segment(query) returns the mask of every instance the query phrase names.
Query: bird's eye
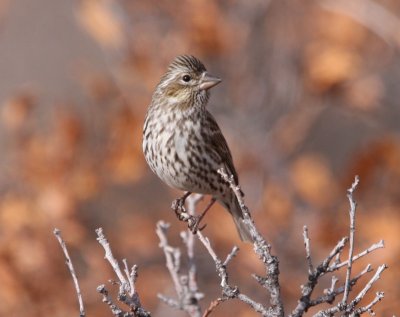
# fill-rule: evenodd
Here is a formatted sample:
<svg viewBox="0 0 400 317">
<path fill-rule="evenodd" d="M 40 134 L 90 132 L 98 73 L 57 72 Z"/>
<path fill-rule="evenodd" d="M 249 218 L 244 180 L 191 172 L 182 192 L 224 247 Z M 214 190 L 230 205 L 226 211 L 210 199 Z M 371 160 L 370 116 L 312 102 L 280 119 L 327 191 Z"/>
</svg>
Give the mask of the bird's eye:
<svg viewBox="0 0 400 317">
<path fill-rule="evenodd" d="M 188 82 L 192 79 L 191 78 L 189 75 L 185 75 L 182 77 L 183 81 Z"/>
</svg>

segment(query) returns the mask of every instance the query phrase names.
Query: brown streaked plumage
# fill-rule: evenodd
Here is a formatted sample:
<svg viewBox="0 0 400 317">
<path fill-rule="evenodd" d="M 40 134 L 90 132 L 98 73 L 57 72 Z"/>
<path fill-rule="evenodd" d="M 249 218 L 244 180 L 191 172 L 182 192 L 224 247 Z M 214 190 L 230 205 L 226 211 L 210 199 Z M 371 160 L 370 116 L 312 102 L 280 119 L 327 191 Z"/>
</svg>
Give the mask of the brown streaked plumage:
<svg viewBox="0 0 400 317">
<path fill-rule="evenodd" d="M 177 57 L 170 65 L 157 86 L 153 94 L 151 103 L 146 116 L 143 133 L 143 151 L 147 162 L 154 173 L 164 182 L 170 186 L 185 191 L 211 195 L 229 211 L 232 216 L 242 240 L 251 241 L 251 237 L 248 229 L 242 220 L 243 215 L 237 200 L 227 183 L 223 181 L 217 170 L 222 167 L 229 173 L 234 175 L 237 184 L 238 178 L 228 145 L 216 121 L 206 108 L 209 97 L 209 89 L 218 84 L 222 80 L 209 74 L 203 64 L 196 57 L 185 55 Z"/>
</svg>

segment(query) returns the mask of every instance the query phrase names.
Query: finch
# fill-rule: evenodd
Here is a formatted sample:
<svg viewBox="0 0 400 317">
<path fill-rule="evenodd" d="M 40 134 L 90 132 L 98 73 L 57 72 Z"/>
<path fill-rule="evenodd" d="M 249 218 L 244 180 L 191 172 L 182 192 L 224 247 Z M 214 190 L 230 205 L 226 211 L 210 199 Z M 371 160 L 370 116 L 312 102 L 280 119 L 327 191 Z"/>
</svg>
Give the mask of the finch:
<svg viewBox="0 0 400 317">
<path fill-rule="evenodd" d="M 243 214 L 238 201 L 229 184 L 219 175 L 218 170 L 223 167 L 227 173 L 233 176 L 238 185 L 238 176 L 233 163 L 232 155 L 225 139 L 215 119 L 206 108 L 210 94 L 210 89 L 220 83 L 221 79 L 208 73 L 202 62 L 194 56 L 183 55 L 175 58 L 168 68 L 155 89 L 145 120 L 143 132 L 143 150 L 145 158 L 152 171 L 165 183 L 174 188 L 191 193 L 198 193 L 211 195 L 213 199 L 222 204 L 232 217 L 240 237 L 244 241 L 252 241 L 250 232 L 243 220 Z"/>
</svg>

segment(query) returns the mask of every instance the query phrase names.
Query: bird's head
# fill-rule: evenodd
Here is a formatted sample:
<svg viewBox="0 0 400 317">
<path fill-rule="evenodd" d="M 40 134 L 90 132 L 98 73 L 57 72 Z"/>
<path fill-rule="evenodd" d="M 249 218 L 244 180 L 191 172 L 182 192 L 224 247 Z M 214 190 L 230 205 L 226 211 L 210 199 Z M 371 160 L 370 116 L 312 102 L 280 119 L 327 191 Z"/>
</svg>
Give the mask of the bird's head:
<svg viewBox="0 0 400 317">
<path fill-rule="evenodd" d="M 221 79 L 208 73 L 205 67 L 200 60 L 193 56 L 187 55 L 183 55 L 175 58 L 173 62 L 169 66 L 167 71 L 161 80 L 157 88 L 158 93 L 160 93 L 169 105 L 186 105 L 186 106 L 206 103 L 209 96 L 208 90 L 221 82 Z"/>
</svg>

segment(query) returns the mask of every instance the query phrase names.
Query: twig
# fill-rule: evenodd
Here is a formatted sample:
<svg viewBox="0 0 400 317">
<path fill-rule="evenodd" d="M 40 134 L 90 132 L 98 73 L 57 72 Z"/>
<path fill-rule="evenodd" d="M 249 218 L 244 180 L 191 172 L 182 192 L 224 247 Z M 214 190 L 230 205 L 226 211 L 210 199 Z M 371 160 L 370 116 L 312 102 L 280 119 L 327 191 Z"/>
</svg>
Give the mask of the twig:
<svg viewBox="0 0 400 317">
<path fill-rule="evenodd" d="M 217 298 L 217 299 L 211 302 L 209 306 L 204 313 L 202 317 L 206 317 L 209 316 L 218 305 L 227 300 L 227 298 Z"/>
<path fill-rule="evenodd" d="M 331 286 L 327 292 L 329 294 L 333 293 L 335 289 L 336 283 L 337 283 L 339 279 L 335 276 L 332 276 L 331 282 Z"/>
<path fill-rule="evenodd" d="M 59 229 L 55 228 L 53 232 L 57 239 L 63 251 L 66 260 L 66 264 L 71 274 L 75 288 L 78 299 L 80 313 L 79 317 L 85 317 L 85 312 L 82 295 L 80 289 L 79 283 L 77 278 L 73 264 L 69 255 L 69 253 L 64 240 L 63 239 L 61 235 L 61 231 Z"/>
<path fill-rule="evenodd" d="M 166 260 L 166 266 L 171 276 L 177 294 L 180 299 L 183 293 L 182 287 L 180 283 L 179 277 L 180 259 L 181 254 L 179 248 L 173 248 L 169 246 L 167 238 L 166 233 L 170 225 L 162 221 L 158 221 L 156 228 L 157 237 L 158 235 L 160 242 L 159 246 L 164 252 Z"/>
<path fill-rule="evenodd" d="M 377 249 L 382 248 L 384 248 L 384 240 L 380 240 L 380 241 L 372 245 L 367 249 L 354 256 L 353 255 L 352 261 L 354 262 L 360 258 L 372 252 Z M 327 272 L 331 272 L 335 271 L 344 266 L 348 265 L 348 260 L 347 260 L 340 263 L 335 263 L 327 269 Z"/>
<path fill-rule="evenodd" d="M 198 230 L 197 235 L 199 239 L 205 247 L 211 256 L 215 263 L 218 274 L 221 279 L 221 284 L 223 297 L 220 301 L 232 298 L 236 298 L 242 301 L 250 306 L 254 310 L 264 316 L 273 316 L 269 312 L 265 306 L 253 300 L 246 295 L 240 292 L 236 286 L 232 287 L 228 281 L 228 274 L 226 268 L 228 264 L 234 257 L 238 250 L 235 246 L 227 256 L 224 262 L 221 261 L 212 247 L 208 238 L 204 237 L 202 233 Z"/>
<path fill-rule="evenodd" d="M 308 235 L 308 230 L 307 226 L 304 226 L 303 229 L 303 233 L 304 243 L 306 251 L 306 257 L 308 265 L 308 273 L 311 274 L 314 270 L 311 257 L 310 244 L 310 239 Z"/>
<path fill-rule="evenodd" d="M 189 229 L 185 231 L 181 232 L 181 236 L 184 243 L 186 247 L 186 251 L 188 260 L 189 270 L 188 268 L 189 287 L 191 292 L 199 294 L 199 289 L 197 283 L 197 272 L 194 254 L 195 237 Z M 188 211 L 189 215 L 194 216 L 195 214 L 196 205 L 199 201 L 203 199 L 203 195 L 197 194 L 193 194 L 187 198 Z"/>
<path fill-rule="evenodd" d="M 269 315 L 275 317 L 281 317 L 284 315 L 283 304 L 281 297 L 279 281 L 279 262 L 277 257 L 271 254 L 271 247 L 258 231 L 251 217 L 248 209 L 244 202 L 242 192 L 239 186 L 235 182 L 233 175 L 228 175 L 224 168 L 218 169 L 218 172 L 225 181 L 228 182 L 238 201 L 243 214 L 243 222 L 249 229 L 253 242 L 254 251 L 258 256 L 260 260 L 264 263 L 266 274 L 263 286 L 267 288 L 270 294 L 270 300 L 271 306 L 268 310 Z"/>
<path fill-rule="evenodd" d="M 166 304 L 171 307 L 177 309 L 181 309 L 181 306 L 178 301 L 177 301 L 162 294 L 157 294 L 157 297 L 161 300 Z"/>
<path fill-rule="evenodd" d="M 380 266 L 379 266 L 375 274 L 374 275 L 366 285 L 359 293 L 356 297 L 349 305 L 351 307 L 355 307 L 361 300 L 365 295 L 371 288 L 374 283 L 379 279 L 381 274 L 387 267 L 387 265 L 383 264 Z"/>
<path fill-rule="evenodd" d="M 319 317 L 332 316 L 336 313 L 341 312 L 345 312 L 345 315 L 355 317 L 362 313 L 367 311 L 374 305 L 383 298 L 383 293 L 378 291 L 377 295 L 379 299 L 373 300 L 369 305 L 357 309 L 356 306 L 361 300 L 369 290 L 375 282 L 379 279 L 381 274 L 387 267 L 384 263 L 377 270 L 375 274 L 366 285 L 363 289 L 349 305 L 343 305 L 342 302 L 339 303 L 335 306 L 325 310 L 320 311 L 313 317 Z"/>
<path fill-rule="evenodd" d="M 173 281 L 178 298 L 177 300 L 169 298 L 161 294 L 157 294 L 159 298 L 168 305 L 174 308 L 182 310 L 186 312 L 193 317 L 201 317 L 201 309 L 198 301 L 203 298 L 203 294 L 199 292 L 196 280 L 196 268 L 194 260 L 194 242 L 191 240 L 193 235 L 189 232 L 181 232 L 181 237 L 186 245 L 189 262 L 189 266 L 188 275 L 180 275 L 181 263 L 181 252 L 179 248 L 174 248 L 169 245 L 167 237 L 167 232 L 170 225 L 162 221 L 158 221 L 156 231 L 160 241 L 159 247 L 163 250 L 166 260 L 166 265 Z"/>
<path fill-rule="evenodd" d="M 342 301 L 342 305 L 347 305 L 348 295 L 349 297 L 350 285 L 351 274 L 353 259 L 354 245 L 355 227 L 356 203 L 353 198 L 353 193 L 357 187 L 359 183 L 359 178 L 360 177 L 356 176 L 354 181 L 350 188 L 348 189 L 347 194 L 348 199 L 350 204 L 349 217 L 350 215 L 350 227 L 349 250 L 348 263 L 347 267 L 345 287 L 344 293 Z"/>
<path fill-rule="evenodd" d="M 107 303 L 114 315 L 124 317 L 150 317 L 151 315 L 142 307 L 139 296 L 135 288 L 135 283 L 138 275 L 137 273 L 138 269 L 137 265 L 133 265 L 130 271 L 126 259 L 123 259 L 124 271 L 122 271 L 116 258 L 114 257 L 109 243 L 103 232 L 103 228 L 98 228 L 96 231 L 98 241 L 102 246 L 105 252 L 105 258 L 109 262 L 118 278 L 117 284 L 119 285 L 118 300 L 128 306 L 131 312 L 125 312 L 115 304 L 112 301 L 104 285 L 100 285 L 96 290 L 103 295 L 103 302 Z"/>
<path fill-rule="evenodd" d="M 103 295 L 102 296 L 102 301 L 108 305 L 111 311 L 114 316 L 123 317 L 135 317 L 135 313 L 128 312 L 126 313 L 113 302 L 111 297 L 109 295 L 108 291 L 105 286 L 104 284 L 97 286 L 97 292 L 98 292 Z"/>
<path fill-rule="evenodd" d="M 112 267 L 115 273 L 117 274 L 118 278 L 122 285 L 129 285 L 129 284 L 125 278 L 125 277 L 121 270 L 117 260 L 115 258 L 112 253 L 111 248 L 108 241 L 105 236 L 102 228 L 99 228 L 95 230 L 95 231 L 97 235 L 97 241 L 101 244 L 104 249 L 105 253 L 105 257 Z"/>
<path fill-rule="evenodd" d="M 137 265 L 133 265 L 130 271 L 128 268 L 128 264 L 126 259 L 123 259 L 124 269 L 124 271 L 126 275 L 128 278 L 128 280 L 130 288 L 129 295 L 132 296 L 136 293 L 135 286 L 135 282 L 137 278 L 138 275 L 137 270 L 138 272 L 138 267 Z"/>
<path fill-rule="evenodd" d="M 347 302 L 351 289 L 362 276 L 372 271 L 371 265 L 367 265 L 365 269 L 353 278 L 351 278 L 351 270 L 354 261 L 379 248 L 384 247 L 383 240 L 371 246 L 362 252 L 354 256 L 353 254 L 354 250 L 355 219 L 356 213 L 356 203 L 353 198 L 353 194 L 359 182 L 359 178 L 356 177 L 347 194 L 350 204 L 350 238 L 344 237 L 339 242 L 317 268 L 313 269 L 311 260 L 310 243 L 307 227 L 304 227 L 303 234 L 304 242 L 309 270 L 309 274 L 307 282 L 302 287 L 302 295 L 296 307 L 289 316 L 292 317 L 301 317 L 310 307 L 325 303 L 332 304 L 338 295 L 343 293 L 343 298 L 337 305 L 328 309 L 318 312 L 315 316 L 321 317 L 332 316 L 336 313 L 341 312 L 346 312 L 346 316 L 353 314 L 356 310 L 356 306 L 384 269 L 379 268 L 377 273 L 364 289 L 365 293 L 361 293 L 349 305 Z M 311 299 L 311 295 L 321 276 L 339 269 L 347 265 L 346 277 L 344 285 L 336 289 L 335 288 L 338 279 L 332 276 L 332 282 L 330 288 L 326 290 L 324 295 L 320 296 L 315 299 Z M 340 255 L 349 240 L 349 252 L 347 261 L 340 262 Z M 335 258 L 334 264 L 330 263 Z"/>
<path fill-rule="evenodd" d="M 345 237 L 340 240 L 332 250 L 328 256 L 311 272 L 308 277 L 307 283 L 301 286 L 301 291 L 302 295 L 298 302 L 296 308 L 291 312 L 290 317 L 299 317 L 303 315 L 308 309 L 311 305 L 311 296 L 317 284 L 319 279 L 326 271 L 329 265 L 333 258 L 337 256 L 342 251 L 346 244 L 349 238 Z"/>
<path fill-rule="evenodd" d="M 222 265 L 225 266 L 227 266 L 230 261 L 236 256 L 239 250 L 240 249 L 236 246 L 235 245 L 232 249 L 232 250 L 227 256 L 225 260 Z"/>
<path fill-rule="evenodd" d="M 384 292 L 377 292 L 376 295 L 376 297 L 367 305 L 356 310 L 354 316 L 360 315 L 365 312 L 369 312 L 371 316 L 373 316 L 375 315 L 373 311 L 372 312 L 372 307 L 375 305 L 384 298 Z"/>
<path fill-rule="evenodd" d="M 335 289 L 335 286 L 338 280 L 334 275 L 332 278 L 332 283 L 330 289 L 326 290 L 326 294 L 323 295 L 319 297 L 314 300 L 310 300 L 309 304 L 309 308 L 323 303 L 328 303 L 332 304 L 335 300 L 336 296 L 342 294 L 344 291 L 344 286 L 338 287 L 340 288 Z M 372 271 L 371 266 L 372 265 L 368 264 L 365 269 L 361 272 L 355 277 L 351 279 L 350 284 L 352 286 L 354 286 L 361 277 L 366 274 Z"/>
</svg>

